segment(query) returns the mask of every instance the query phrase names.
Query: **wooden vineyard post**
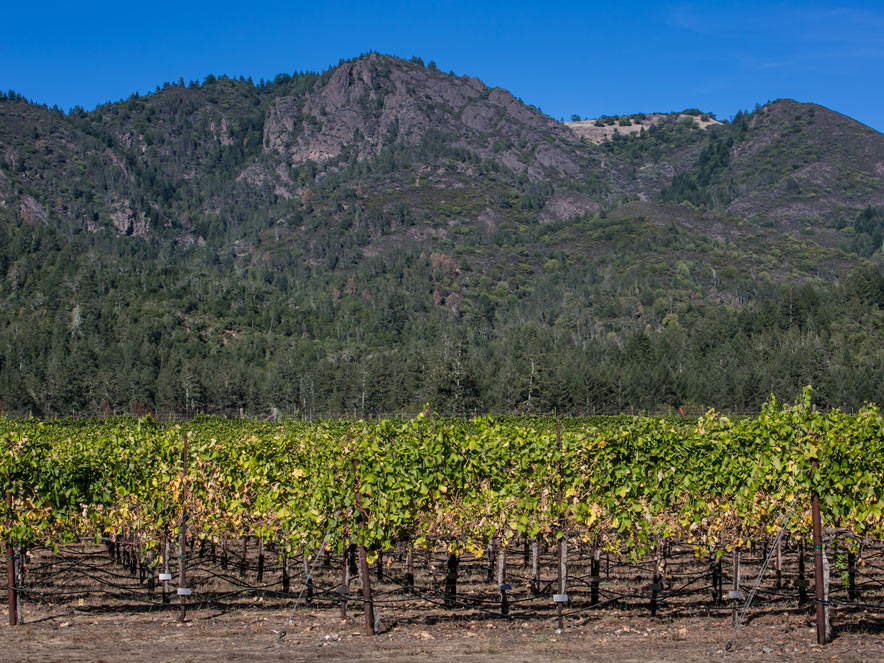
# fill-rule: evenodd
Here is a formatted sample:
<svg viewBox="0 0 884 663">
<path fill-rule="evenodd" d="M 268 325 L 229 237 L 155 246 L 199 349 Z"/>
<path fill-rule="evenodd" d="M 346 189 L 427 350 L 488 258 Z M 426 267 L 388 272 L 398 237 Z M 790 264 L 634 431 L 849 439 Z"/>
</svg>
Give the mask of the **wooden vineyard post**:
<svg viewBox="0 0 884 663">
<path fill-rule="evenodd" d="M 425 561 L 425 565 L 429 573 L 432 574 L 435 572 L 435 565 L 432 552 L 428 543 L 423 549 Z"/>
<path fill-rule="evenodd" d="M 558 542 L 558 562 L 557 567 L 558 593 L 554 595 L 553 599 L 556 607 L 557 625 L 559 630 L 563 630 L 563 612 L 564 604 L 568 602 L 568 597 L 566 592 L 567 566 L 567 534 L 562 531 L 562 536 Z M 562 501 L 561 460 L 559 460 L 558 468 L 559 478 L 557 494 L 558 511 L 559 524 L 562 525 Z M 559 419 L 556 423 L 557 437 L 557 447 L 561 456 L 562 449 L 561 426 Z"/>
<path fill-rule="evenodd" d="M 349 547 L 349 543 L 344 543 L 341 570 L 340 603 L 340 615 L 341 619 L 347 619 L 347 607 L 349 584 L 350 575 L 349 572 L 349 562 L 348 558 L 350 554 Z"/>
<path fill-rule="evenodd" d="M 128 562 L 129 574 L 134 577 L 138 571 L 138 558 L 136 545 L 137 545 L 137 533 L 133 533 L 129 536 L 128 547 L 129 551 Z"/>
<path fill-rule="evenodd" d="M 590 605 L 595 607 L 599 602 L 599 590 L 601 569 L 600 548 L 599 544 L 595 543 L 592 547 L 592 556 L 590 570 Z"/>
<path fill-rule="evenodd" d="M 716 558 L 714 549 L 710 556 L 711 582 L 712 584 L 711 589 L 712 599 L 714 604 L 719 605 L 721 600 L 721 589 L 720 585 L 721 565 L 720 558 Z"/>
<path fill-rule="evenodd" d="M 823 594 L 824 616 L 824 630 L 826 642 L 830 642 L 831 636 L 830 609 L 829 609 L 831 570 L 826 549 L 828 546 L 827 542 L 828 540 L 825 536 L 823 539 L 822 559 L 823 575 Z"/>
<path fill-rule="evenodd" d="M 155 550 L 152 546 L 146 553 L 146 556 L 143 564 L 144 572 L 146 576 L 149 593 L 152 595 L 155 589 L 156 577 L 154 573 L 155 568 L 154 564 L 155 556 Z"/>
<path fill-rule="evenodd" d="M 263 539 L 259 538 L 258 541 L 258 553 L 257 570 L 256 581 L 259 583 L 263 582 L 264 568 L 265 563 L 264 544 Z"/>
<path fill-rule="evenodd" d="M 15 547 L 11 537 L 6 543 L 7 573 L 7 602 L 9 617 L 9 625 L 14 626 L 18 625 L 18 611 L 16 586 L 15 561 Z M 11 493 L 6 492 L 5 497 L 7 506 L 12 515 L 13 502 Z"/>
<path fill-rule="evenodd" d="M 457 599 L 457 588 L 458 574 L 459 558 L 456 552 L 452 552 L 448 555 L 445 580 L 444 598 L 443 601 L 446 606 L 453 606 Z"/>
<path fill-rule="evenodd" d="M 148 565 L 144 557 L 141 552 L 141 536 L 136 533 L 134 544 L 136 552 L 139 578 L 139 584 L 144 584 L 147 578 L 146 571 Z"/>
<path fill-rule="evenodd" d="M 186 618 L 187 597 L 192 592 L 187 586 L 186 545 L 187 509 L 186 505 L 187 499 L 187 485 L 188 449 L 188 437 L 186 431 L 183 436 L 182 466 L 183 470 L 182 495 L 182 510 L 179 529 L 178 562 L 178 586 L 177 593 L 179 597 L 179 622 L 184 622 Z"/>
<path fill-rule="evenodd" d="M 350 543 L 348 547 L 348 563 L 349 575 L 348 577 L 352 578 L 356 576 L 358 572 L 357 557 L 357 547 L 355 543 Z"/>
<path fill-rule="evenodd" d="M 559 630 L 563 629 L 563 612 L 564 604 L 568 602 L 566 582 L 567 576 L 567 535 L 564 533 L 558 544 L 558 593 L 554 597 L 554 601 L 556 606 L 557 622 Z"/>
<path fill-rule="evenodd" d="M 362 587 L 366 631 L 367 635 L 375 635 L 375 622 L 374 609 L 370 583 L 370 572 L 367 560 L 365 547 L 361 540 L 357 544 L 358 550 L 360 572 Z M 359 516 L 359 525 L 365 527 L 367 519 L 362 503 L 362 497 L 359 487 L 356 459 L 352 459 L 352 464 L 355 486 L 355 502 Z"/>
<path fill-rule="evenodd" d="M 509 614 L 509 607 L 508 603 L 507 592 L 511 589 L 511 585 L 506 583 L 506 548 L 501 546 L 498 553 L 497 564 L 497 582 L 501 597 L 501 615 L 505 616 Z"/>
<path fill-rule="evenodd" d="M 287 595 L 290 591 L 289 557 L 284 549 L 281 554 L 282 578 L 282 592 Z"/>
<path fill-rule="evenodd" d="M 827 643 L 826 615 L 827 611 L 824 573 L 823 564 L 822 535 L 820 507 L 820 501 L 818 492 L 814 490 L 811 500 L 814 558 L 815 584 L 816 618 L 817 641 L 821 646 Z M 815 459 L 812 464 L 814 474 L 819 464 Z"/>
<path fill-rule="evenodd" d="M 487 558 L 486 562 L 487 578 L 488 582 L 493 582 L 495 575 L 495 553 L 496 547 L 494 537 L 488 543 L 486 549 Z"/>
<path fill-rule="evenodd" d="M 310 567 L 309 554 L 306 550 L 302 551 L 304 575 L 304 579 L 305 599 L 307 603 L 312 603 L 314 595 L 314 585 L 312 576 L 310 572 Z"/>
<path fill-rule="evenodd" d="M 533 537 L 531 540 L 531 573 L 530 588 L 533 595 L 536 596 L 540 594 L 540 574 L 539 551 L 539 543 L 537 538 Z"/>
<path fill-rule="evenodd" d="M 16 621 L 18 625 L 24 624 L 23 607 L 23 601 L 18 588 L 22 588 L 24 583 L 24 572 L 25 550 L 19 544 L 14 547 L 15 553 L 14 567 L 15 571 L 16 603 Z"/>
<path fill-rule="evenodd" d="M 658 603 L 658 592 L 662 589 L 660 569 L 661 569 L 661 546 L 658 544 L 655 548 L 653 565 L 654 564 L 651 589 L 650 612 L 652 617 L 655 617 L 657 613 Z"/>
<path fill-rule="evenodd" d="M 741 577 L 740 560 L 741 552 L 738 546 L 734 544 L 732 553 L 733 569 L 732 586 L 732 590 L 729 594 L 729 599 L 732 603 L 732 626 L 736 629 L 739 617 L 739 605 L 743 598 L 742 592 L 740 590 L 740 585 Z"/>
<path fill-rule="evenodd" d="M 169 604 L 168 583 L 171 579 L 169 560 L 169 540 L 168 527 L 165 525 L 161 543 L 161 552 L 163 560 L 163 570 L 159 575 L 159 579 L 162 584 L 162 602 L 164 605 Z"/>
<path fill-rule="evenodd" d="M 405 589 L 406 593 L 414 593 L 414 549 L 413 542 L 409 541 L 407 545 L 405 581 Z"/>
<path fill-rule="evenodd" d="M 365 546 L 359 542 L 358 548 L 360 571 L 362 586 L 366 632 L 369 635 L 375 635 L 375 624 L 374 609 L 370 581 L 370 571 L 367 563 Z"/>
<path fill-rule="evenodd" d="M 853 552 L 847 552 L 848 578 L 848 597 L 850 601 L 856 601 L 858 597 L 856 586 L 856 554 Z"/>
</svg>

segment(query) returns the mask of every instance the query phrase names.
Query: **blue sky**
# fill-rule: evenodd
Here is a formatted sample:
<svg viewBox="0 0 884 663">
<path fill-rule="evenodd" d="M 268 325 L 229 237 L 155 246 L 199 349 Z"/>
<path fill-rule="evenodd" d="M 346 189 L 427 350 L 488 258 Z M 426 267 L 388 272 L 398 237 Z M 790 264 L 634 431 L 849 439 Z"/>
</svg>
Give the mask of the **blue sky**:
<svg viewBox="0 0 884 663">
<path fill-rule="evenodd" d="M 5 25 L 0 42 L 0 89 L 13 89 L 38 102 L 67 109 L 77 104 L 86 107 L 149 91 L 166 81 L 202 79 L 209 73 L 269 79 L 282 72 L 321 70 L 368 50 L 435 61 L 441 70 L 476 76 L 489 85 L 503 87 L 554 117 L 678 110 L 693 106 L 725 118 L 780 96 L 816 102 L 884 131 L 884 0 L 866 3 L 719 3 L 613 2 L 598 3 L 500 2 L 225 2 L 159 2 L 9 3 L 2 13 Z"/>
</svg>

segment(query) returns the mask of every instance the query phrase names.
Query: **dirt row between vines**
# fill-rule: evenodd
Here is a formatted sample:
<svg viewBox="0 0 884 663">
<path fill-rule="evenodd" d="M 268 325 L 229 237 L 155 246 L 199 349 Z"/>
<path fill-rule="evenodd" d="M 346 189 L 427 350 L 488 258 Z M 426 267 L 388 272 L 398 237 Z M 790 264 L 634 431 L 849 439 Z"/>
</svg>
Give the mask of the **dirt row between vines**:
<svg viewBox="0 0 884 663">
<path fill-rule="evenodd" d="M 362 614 L 354 609 L 348 619 L 342 621 L 334 610 L 297 609 L 261 608 L 258 601 L 225 611 L 205 609 L 191 612 L 186 623 L 177 624 L 174 609 L 139 613 L 89 610 L 74 606 L 31 607 L 25 611 L 25 625 L 3 628 L 0 661 L 30 662 L 43 661 L 104 663 L 133 660 L 170 663 L 198 661 L 374 661 L 388 663 L 435 660 L 466 662 L 580 660 L 607 661 L 826 661 L 859 662 L 884 661 L 884 615 L 858 612 L 835 617 L 840 626 L 833 642 L 824 647 L 816 645 L 812 617 L 808 612 L 766 612 L 754 618 L 739 632 L 731 652 L 724 649 L 731 632 L 729 617 L 652 617 L 612 610 L 568 622 L 562 632 L 557 632 L 554 619 L 490 620 L 466 613 L 412 614 L 400 610 L 375 638 L 364 636 Z"/>
</svg>

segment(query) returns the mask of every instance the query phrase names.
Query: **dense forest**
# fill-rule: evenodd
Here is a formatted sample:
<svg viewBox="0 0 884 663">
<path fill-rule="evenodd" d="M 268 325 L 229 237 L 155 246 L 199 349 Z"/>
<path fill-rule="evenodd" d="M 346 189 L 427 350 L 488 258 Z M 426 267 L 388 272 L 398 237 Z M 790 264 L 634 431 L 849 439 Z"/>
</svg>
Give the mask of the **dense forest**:
<svg viewBox="0 0 884 663">
<path fill-rule="evenodd" d="M 790 401 L 810 383 L 818 406 L 855 408 L 884 394 L 884 183 L 884 136 L 825 108 L 783 100 L 700 129 L 689 112 L 621 118 L 620 125 L 645 122 L 640 131 L 594 144 L 503 91 L 414 63 L 370 54 L 318 74 L 295 74 L 260 83 L 211 76 L 200 82 L 165 84 L 152 95 L 67 113 L 31 104 L 15 92 L 0 99 L 0 409 L 9 415 L 59 415 L 148 410 L 179 415 L 201 411 L 262 416 L 371 415 L 414 412 L 427 405 L 448 415 L 492 411 L 593 413 L 690 409 L 756 410 L 771 394 Z"/>
<path fill-rule="evenodd" d="M 288 266 L 226 264 L 205 247 L 173 252 L 139 238 L 109 238 L 106 244 L 80 247 L 48 229 L 38 233 L 27 227 L 4 230 L 1 274 L 14 289 L 15 317 L 0 332 L 0 391 L 5 412 L 54 414 L 128 410 L 137 404 L 159 410 L 267 413 L 372 415 L 417 409 L 427 402 L 442 412 L 502 411 L 595 413 L 705 406 L 751 411 L 772 393 L 789 399 L 802 384 L 813 384 L 819 405 L 855 408 L 884 389 L 884 272 L 873 266 L 858 268 L 836 286 L 786 285 L 734 275 L 717 277 L 697 265 L 676 264 L 673 275 L 630 270 L 618 277 L 614 268 L 551 256 L 531 279 L 519 274 L 495 282 L 444 255 L 407 248 L 370 259 L 347 273 L 314 274 Z M 744 305 L 708 305 L 691 298 L 690 291 L 714 288 L 713 278 L 733 278 L 732 288 L 746 292 Z"/>
</svg>

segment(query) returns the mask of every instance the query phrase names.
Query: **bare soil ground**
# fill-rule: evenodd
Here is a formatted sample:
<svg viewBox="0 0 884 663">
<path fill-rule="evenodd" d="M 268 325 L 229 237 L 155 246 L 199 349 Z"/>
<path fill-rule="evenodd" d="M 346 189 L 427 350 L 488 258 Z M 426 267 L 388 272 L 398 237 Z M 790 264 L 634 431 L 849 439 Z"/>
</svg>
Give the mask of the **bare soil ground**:
<svg viewBox="0 0 884 663">
<path fill-rule="evenodd" d="M 641 124 L 635 123 L 628 126 L 621 126 L 617 124 L 600 127 L 595 126 L 596 119 L 589 119 L 578 121 L 564 122 L 566 126 L 570 128 L 579 136 L 585 137 L 591 142 L 598 144 L 611 139 L 615 131 L 623 135 L 636 134 L 640 132 L 642 128 L 646 130 L 660 122 L 666 116 L 662 114 L 649 114 Z M 722 123 L 711 118 L 705 119 L 701 116 L 695 116 L 679 114 L 677 120 L 689 118 L 693 121 L 702 129 Z"/>
<path fill-rule="evenodd" d="M 862 662 L 884 661 L 884 641 L 878 625 L 860 618 L 825 647 L 816 646 L 811 616 L 804 614 L 765 614 L 742 628 L 730 653 L 724 649 L 731 632 L 729 618 L 660 617 L 604 611 L 597 617 L 567 622 L 563 632 L 557 632 L 554 619 L 520 621 L 462 619 L 431 624 L 392 622 L 379 636 L 365 637 L 361 613 L 342 621 L 333 610 L 298 610 L 283 639 L 275 632 L 284 629 L 292 611 L 239 606 L 230 610 L 205 610 L 194 612 L 184 625 L 177 623 L 174 609 L 139 614 L 106 612 L 92 614 L 72 608 L 47 612 L 26 610 L 26 625 L 4 628 L 0 661 L 54 661 L 95 663 L 132 660 L 177 662 L 194 661 L 375 661 L 389 663 L 435 660 L 472 662 L 515 661 L 532 663 L 553 660 L 634 661 L 823 661 Z"/>
<path fill-rule="evenodd" d="M 862 569 L 861 603 L 846 606 L 843 587 L 835 593 L 842 605 L 831 608 L 835 639 L 824 647 L 816 646 L 812 601 L 798 607 L 794 553 L 788 553 L 779 590 L 771 577 L 729 650 L 725 646 L 732 634 L 730 606 L 711 602 L 703 562 L 684 552 L 670 556 L 657 618 L 650 615 L 646 584 L 650 578 L 647 564 L 605 559 L 601 572 L 601 608 L 590 607 L 585 584 L 588 558 L 577 549 L 569 566 L 572 602 L 560 632 L 549 596 L 554 558 L 543 556 L 541 596 L 531 596 L 520 557 L 514 556 L 506 571 L 513 586 L 510 617 L 500 617 L 496 585 L 487 581 L 487 560 L 464 557 L 460 567 L 457 605 L 444 607 L 439 591 L 444 579 L 444 554 L 416 567 L 418 595 L 402 593 L 400 560 L 393 555 L 385 557 L 384 581 L 373 580 L 380 624 L 378 636 L 366 637 L 357 580 L 350 586 L 348 619 L 340 619 L 338 599 L 341 558 L 333 555 L 315 568 L 315 595 L 311 603 L 295 600 L 303 585 L 293 573 L 289 594 L 280 592 L 280 564 L 268 557 L 264 583 L 256 582 L 253 555 L 241 572 L 232 556 L 223 569 L 217 560 L 191 552 L 189 585 L 195 589 L 185 623 L 179 623 L 173 587 L 170 605 L 163 605 L 158 587 L 149 591 L 140 577 L 96 546 L 75 546 L 54 555 L 43 551 L 32 555 L 21 626 L 9 627 L 5 607 L 0 608 L 0 662 L 62 661 L 95 663 L 138 660 L 156 662 L 227 661 L 373 661 L 389 663 L 436 660 L 488 663 L 498 661 L 537 663 L 552 660 L 697 662 L 702 661 L 803 661 L 884 662 L 884 609 L 880 605 L 884 574 L 876 556 Z M 748 580 L 756 574 L 762 556 L 746 554 L 744 569 Z"/>
</svg>

